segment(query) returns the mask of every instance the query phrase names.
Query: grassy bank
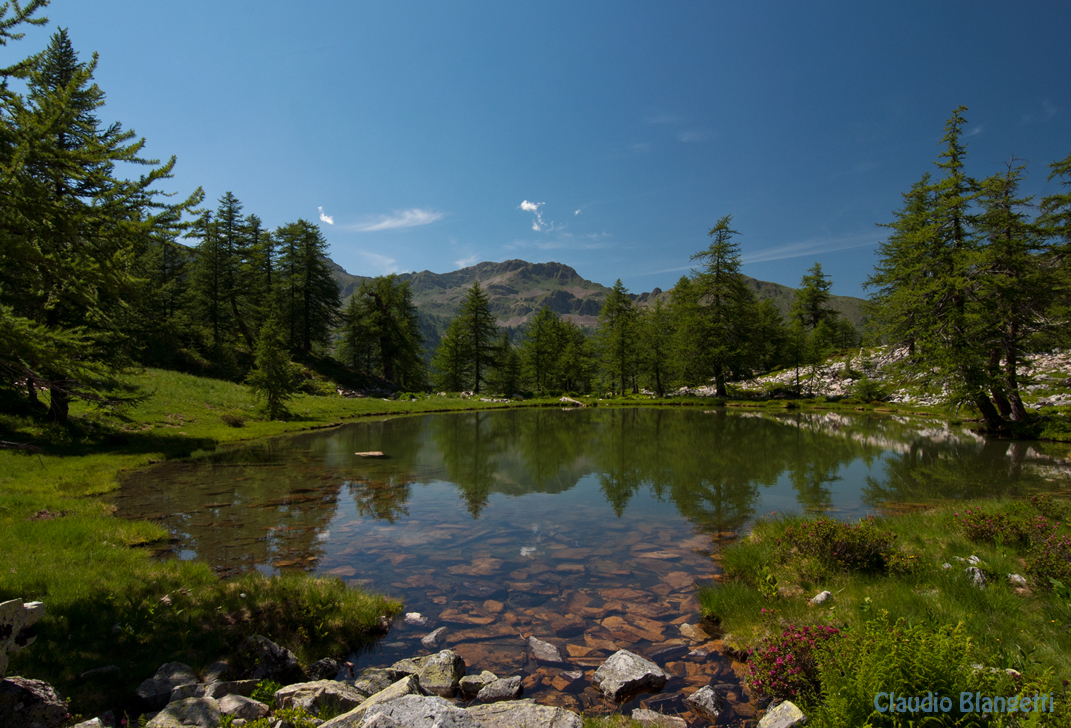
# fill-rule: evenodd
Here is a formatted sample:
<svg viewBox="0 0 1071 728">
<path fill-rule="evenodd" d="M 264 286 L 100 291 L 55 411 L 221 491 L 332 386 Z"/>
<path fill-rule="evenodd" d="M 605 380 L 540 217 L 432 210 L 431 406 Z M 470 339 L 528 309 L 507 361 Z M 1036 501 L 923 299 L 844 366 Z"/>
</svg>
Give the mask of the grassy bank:
<svg viewBox="0 0 1071 728">
<path fill-rule="evenodd" d="M 1038 496 L 1030 501 L 985 501 L 963 502 L 852 525 L 795 516 L 759 522 L 749 537 L 723 552 L 724 581 L 700 590 L 699 599 L 707 615 L 718 623 L 729 650 L 751 650 L 749 685 L 757 699 L 792 698 L 809 706 L 813 725 L 862 725 L 871 715 L 874 695 L 882 690 L 917 696 L 938 688 L 951 695 L 965 689 L 999 695 L 1054 693 L 1056 712 L 1037 723 L 1020 723 L 1018 718 L 994 720 L 991 725 L 1069 725 L 1071 708 L 1064 699 L 1071 671 L 1071 531 L 1066 523 L 1071 510 L 1062 502 Z M 978 587 L 968 572 L 973 557 L 986 586 Z M 790 677 L 783 663 L 789 653 L 801 671 Z M 816 606 L 810 600 L 824 590 L 832 595 Z"/>
</svg>

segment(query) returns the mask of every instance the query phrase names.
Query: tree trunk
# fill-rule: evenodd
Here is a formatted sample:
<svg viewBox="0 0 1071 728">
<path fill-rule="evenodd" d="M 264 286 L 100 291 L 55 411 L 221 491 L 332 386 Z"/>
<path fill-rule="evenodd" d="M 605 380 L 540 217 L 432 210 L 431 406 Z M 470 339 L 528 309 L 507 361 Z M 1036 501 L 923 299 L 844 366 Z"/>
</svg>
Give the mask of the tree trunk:
<svg viewBox="0 0 1071 728">
<path fill-rule="evenodd" d="M 1001 416 L 994 404 L 983 394 L 979 393 L 973 397 L 975 405 L 979 410 L 986 422 L 988 428 L 992 431 L 997 431 L 1003 429 L 1007 423 Z"/>
<path fill-rule="evenodd" d="M 66 389 L 61 388 L 57 382 L 50 385 L 50 401 L 49 416 L 52 421 L 61 425 L 66 425 L 68 422 L 69 406 L 69 395 Z"/>
</svg>

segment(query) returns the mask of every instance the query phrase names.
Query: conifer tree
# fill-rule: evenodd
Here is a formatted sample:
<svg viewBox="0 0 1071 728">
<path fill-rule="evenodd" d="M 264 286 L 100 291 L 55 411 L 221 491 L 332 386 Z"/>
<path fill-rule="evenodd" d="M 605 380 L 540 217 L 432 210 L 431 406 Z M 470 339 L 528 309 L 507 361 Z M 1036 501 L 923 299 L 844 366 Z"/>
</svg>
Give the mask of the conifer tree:
<svg viewBox="0 0 1071 728">
<path fill-rule="evenodd" d="M 673 330 L 670 312 L 661 299 L 657 299 L 652 306 L 642 311 L 639 318 L 640 342 L 640 367 L 658 398 L 663 397 L 670 378 L 672 356 Z"/>
<path fill-rule="evenodd" d="M 704 356 L 701 363 L 706 375 L 714 380 L 717 396 L 727 396 L 726 383 L 729 378 L 738 378 L 750 372 L 753 359 L 752 334 L 754 319 L 754 298 L 740 270 L 741 264 L 739 246 L 732 238 L 739 233 L 731 228 L 731 215 L 721 218 L 709 232 L 711 242 L 707 249 L 693 255 L 692 260 L 701 262 L 702 267 L 695 277 L 695 284 L 698 321 L 690 333 L 698 339 L 697 343 Z"/>
<path fill-rule="evenodd" d="M 45 329 L 54 340 L 81 341 L 76 370 L 65 366 L 66 357 L 40 359 L 33 350 L 4 354 L 25 376 L 50 390 L 50 418 L 65 424 L 71 396 L 93 396 L 84 373 L 94 369 L 102 371 L 121 367 L 129 348 L 126 341 L 133 332 L 124 330 L 130 293 L 140 284 L 134 273 L 138 254 L 156 226 L 167 224 L 200 201 L 200 191 L 178 205 L 160 203 L 156 183 L 170 176 L 175 159 L 161 166 L 140 156 L 145 142 L 117 123 L 105 127 L 95 114 L 104 105 L 104 94 L 92 80 L 97 60 L 81 63 L 65 30 L 59 30 L 41 55 L 17 71 L 27 79 L 25 96 L 4 88 L 0 128 L 5 159 L 0 184 L 0 226 L 4 231 L 0 268 L 4 270 L 0 293 L 12 316 L 26 319 L 30 328 Z M 134 182 L 117 177 L 116 166 L 122 162 L 152 167 Z M 14 18 L 0 19 L 0 36 L 11 37 L 9 21 L 26 14 L 15 5 Z M 34 2 L 24 10 L 42 6 Z"/>
<path fill-rule="evenodd" d="M 368 309 L 357 295 L 352 295 L 340 315 L 339 339 L 336 356 L 344 364 L 357 372 L 368 373 L 372 371 L 375 358 L 374 349 L 374 340 L 371 323 L 368 319 Z"/>
<path fill-rule="evenodd" d="M 637 346 L 636 311 L 626 289 L 619 278 L 604 302 L 599 315 L 599 331 L 602 365 L 603 371 L 612 390 L 616 390 L 623 394 L 629 386 L 635 387 L 635 377 L 637 365 Z"/>
<path fill-rule="evenodd" d="M 832 282 L 829 277 L 823 271 L 820 263 L 816 262 L 803 277 L 790 310 L 790 315 L 798 317 L 808 329 L 812 330 L 816 328 L 821 321 L 837 317 L 838 313 L 834 310 L 828 307 Z"/>
<path fill-rule="evenodd" d="M 312 352 L 314 344 L 324 346 L 328 344 L 340 301 L 339 287 L 327 265 L 326 254 L 327 244 L 318 227 L 303 219 L 281 227 L 277 233 L 281 246 L 279 280 L 283 302 L 282 309 L 284 331 L 288 333 L 288 345 L 292 350 L 308 354 Z"/>
<path fill-rule="evenodd" d="M 510 341 L 509 332 L 502 330 L 495 352 L 495 363 L 492 368 L 489 383 L 494 390 L 508 397 L 520 391 L 520 384 L 522 373 L 521 357 L 517 349 Z"/>
<path fill-rule="evenodd" d="M 408 281 L 401 281 L 395 274 L 362 281 L 356 295 L 364 309 L 373 342 L 375 361 L 375 373 L 395 385 L 414 390 L 426 386 L 426 373 L 421 345 L 422 339 L 419 322 Z"/>
<path fill-rule="evenodd" d="M 463 320 L 459 317 L 455 317 L 450 322 L 444 334 L 441 338 L 432 361 L 435 387 L 445 391 L 452 392 L 466 391 L 471 380 L 471 364 L 472 358 L 468 350 L 468 341 Z"/>
<path fill-rule="evenodd" d="M 271 419 L 282 419 L 288 415 L 286 404 L 297 391 L 299 384 L 300 368 L 291 361 L 286 345 L 280 334 L 280 322 L 273 316 L 265 323 L 260 332 L 256 348 L 254 367 L 247 377 L 246 382 L 253 390 L 257 397 L 262 400 L 264 413 Z"/>
<path fill-rule="evenodd" d="M 558 358 L 562 348 L 560 318 L 549 306 L 543 306 L 529 322 L 526 331 L 526 337 L 521 347 L 524 366 L 528 378 L 537 393 L 543 393 L 552 388 L 557 378 Z"/>
<path fill-rule="evenodd" d="M 476 280 L 469 289 L 461 306 L 459 316 L 466 341 L 467 353 L 470 358 L 473 387 L 474 393 L 479 393 L 481 385 L 486 379 L 488 370 L 495 364 L 495 346 L 497 339 L 497 329 L 495 318 L 490 309 L 489 299 Z"/>
</svg>

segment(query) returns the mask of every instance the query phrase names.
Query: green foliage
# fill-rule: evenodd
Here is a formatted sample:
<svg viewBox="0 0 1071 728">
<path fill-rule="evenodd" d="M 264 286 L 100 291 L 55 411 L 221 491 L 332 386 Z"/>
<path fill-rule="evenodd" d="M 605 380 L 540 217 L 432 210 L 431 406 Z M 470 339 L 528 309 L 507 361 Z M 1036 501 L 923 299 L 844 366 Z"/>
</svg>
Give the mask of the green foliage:
<svg viewBox="0 0 1071 728">
<path fill-rule="evenodd" d="M 865 622 L 859 630 L 842 633 L 840 639 L 819 651 L 817 676 L 821 686 L 821 694 L 812 694 L 807 702 L 808 724 L 831 728 L 853 728 L 864 725 L 914 726 L 919 715 L 908 712 L 896 714 L 875 711 L 875 697 L 880 693 L 894 693 L 899 696 L 926 696 L 929 691 L 951 698 L 952 708 L 948 713 L 937 711 L 925 715 L 925 726 L 962 726 L 964 717 L 959 711 L 959 692 L 980 692 L 984 695 L 1015 695 L 1018 691 L 1003 671 L 991 671 L 982 666 L 973 642 L 962 625 L 911 624 L 902 619 L 896 620 L 883 613 L 877 618 Z"/>
<path fill-rule="evenodd" d="M 883 573 L 895 549 L 896 535 L 877 526 L 872 516 L 854 525 L 828 518 L 820 518 L 786 526 L 779 542 L 781 558 L 808 558 L 816 560 L 829 570 L 864 573 Z"/>
<path fill-rule="evenodd" d="M 246 723 L 244 728 L 273 728 L 279 721 L 283 721 L 282 725 L 290 726 L 290 728 L 313 728 L 320 724 L 317 717 L 300 707 L 284 708 L 274 711 L 271 717 L 265 717 Z"/>
<path fill-rule="evenodd" d="M 340 290 L 328 266 L 326 258 L 327 243 L 317 226 L 300 218 L 297 222 L 282 226 L 276 233 L 279 250 L 279 281 L 281 322 L 288 346 L 294 351 L 310 353 L 314 344 L 325 346 L 329 341 L 337 310 L 340 306 Z"/>
<path fill-rule="evenodd" d="M 474 392 L 480 393 L 481 384 L 487 379 L 487 373 L 495 364 L 497 332 L 496 320 L 490 309 L 489 299 L 476 280 L 468 291 L 458 316 L 459 329 L 470 366 Z"/>
<path fill-rule="evenodd" d="M 1030 555 L 1027 565 L 1027 573 L 1033 577 L 1033 584 L 1042 590 L 1052 590 L 1057 583 L 1071 583 L 1071 536 L 1064 534 L 1053 534 L 1044 540 L 1037 543 Z"/>
<path fill-rule="evenodd" d="M 417 391 L 425 387 L 427 378 L 421 347 L 422 337 L 409 283 L 392 274 L 362 281 L 354 297 L 358 303 L 354 304 L 352 298 L 348 308 L 347 322 L 356 322 L 357 331 L 352 333 L 352 346 L 358 350 L 368 373 L 382 378 L 401 388 Z M 362 344 L 361 336 L 368 337 Z"/>
<path fill-rule="evenodd" d="M 851 391 L 852 397 L 863 402 L 867 402 L 884 401 L 888 396 L 888 392 L 882 384 L 870 378 L 865 374 L 854 382 Z"/>
<path fill-rule="evenodd" d="M 604 301 L 599 317 L 599 344 L 602 367 L 606 382 L 611 390 L 624 394 L 628 388 L 636 389 L 635 377 L 637 370 L 637 314 L 627 290 L 619 278 Z"/>
<path fill-rule="evenodd" d="M 262 327 L 256 351 L 255 367 L 246 378 L 246 382 L 261 401 L 264 413 L 271 419 L 283 419 L 289 414 L 286 404 L 299 389 L 300 368 L 291 361 L 285 345 L 278 332 L 280 327 L 273 317 Z"/>
<path fill-rule="evenodd" d="M 251 693 L 250 698 L 268 705 L 272 705 L 274 701 L 274 697 L 275 693 L 282 689 L 283 685 L 268 679 L 265 679 L 258 682 Z"/>
</svg>

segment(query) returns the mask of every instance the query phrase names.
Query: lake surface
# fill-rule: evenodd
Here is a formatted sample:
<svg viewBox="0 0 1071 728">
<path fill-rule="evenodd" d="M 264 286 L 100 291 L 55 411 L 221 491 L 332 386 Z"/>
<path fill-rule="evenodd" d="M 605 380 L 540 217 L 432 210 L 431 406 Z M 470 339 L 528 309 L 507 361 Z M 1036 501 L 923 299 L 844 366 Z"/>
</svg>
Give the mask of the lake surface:
<svg viewBox="0 0 1071 728">
<path fill-rule="evenodd" d="M 947 498 L 1014 495 L 1069 488 L 1068 460 L 1048 456 L 1029 443 L 987 440 L 936 421 L 887 416 L 654 408 L 505 410 L 393 418 L 270 440 L 140 471 L 127 478 L 115 500 L 120 516 L 159 521 L 173 532 L 177 558 L 200 558 L 225 576 L 255 569 L 268 574 L 294 569 L 330 575 L 395 596 L 431 621 L 423 628 L 398 621 L 375 652 L 354 657 L 358 667 L 387 665 L 421 651 L 420 638 L 439 625 L 448 627 L 445 644 L 459 652 L 472 670 L 525 675 L 525 696 L 579 710 L 605 712 L 615 709 L 589 686 L 590 672 L 618 648 L 654 657 L 676 677 L 664 691 L 666 713 L 684 709 L 674 694 L 712 683 L 729 692 L 737 717 L 752 715 L 728 659 L 717 653 L 718 642 L 691 627 L 701 620 L 693 586 L 717 578 L 719 553 L 757 518 L 774 512 L 811 511 L 849 519 Z M 540 666 L 530 660 L 523 637 L 533 634 L 558 646 L 572 667 Z M 380 450 L 388 457 L 368 460 L 354 453 Z M 584 671 L 579 681 L 561 673 Z"/>
</svg>

